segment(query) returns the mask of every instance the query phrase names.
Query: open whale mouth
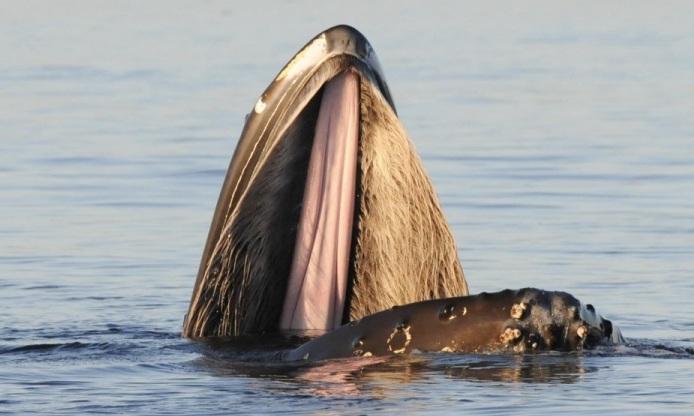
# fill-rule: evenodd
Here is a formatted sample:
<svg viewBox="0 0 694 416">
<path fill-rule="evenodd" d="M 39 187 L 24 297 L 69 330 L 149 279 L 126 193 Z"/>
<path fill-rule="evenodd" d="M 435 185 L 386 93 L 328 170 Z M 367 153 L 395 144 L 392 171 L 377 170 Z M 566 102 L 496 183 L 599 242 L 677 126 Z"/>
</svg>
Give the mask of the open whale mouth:
<svg viewBox="0 0 694 416">
<path fill-rule="evenodd" d="M 362 34 L 349 26 L 336 26 L 315 37 L 284 67 L 256 103 L 247 120 L 233 156 L 219 197 L 182 334 L 188 337 L 221 336 L 286 329 L 332 329 L 344 323 L 395 305 L 439 297 L 467 295 L 467 288 L 457 255 L 456 246 L 432 185 L 401 124 L 375 52 Z"/>
<path fill-rule="evenodd" d="M 274 280 L 274 287 L 252 289 L 262 293 L 228 293 L 236 308 L 245 310 L 244 304 L 278 296 L 277 286 L 286 283 L 284 303 L 275 298 L 273 305 L 283 304 L 279 327 L 285 329 L 327 329 L 341 325 L 344 313 L 355 222 L 357 175 L 361 114 L 361 83 L 373 85 L 394 112 L 394 106 L 376 56 L 366 39 L 353 28 L 338 26 L 321 34 L 309 42 L 280 73 L 257 102 L 248 118 L 226 177 L 203 256 L 198 279 L 224 275 L 224 269 L 229 267 L 264 268 L 246 279 Z M 199 336 L 203 327 L 224 319 L 220 304 L 205 312 L 205 322 L 196 319 L 200 329 L 188 329 Z M 216 297 L 216 293 L 200 293 L 192 300 L 203 303 Z M 239 321 L 221 324 L 232 326 L 231 333 L 240 332 L 232 328 L 247 324 Z M 223 241 L 233 233 L 237 241 Z M 237 320 L 251 320 L 250 316 L 239 316 Z M 253 325 L 256 329 L 264 326 L 256 320 Z M 265 309 L 264 313 L 271 319 L 272 311 Z M 224 290 L 217 285 L 211 285 L 215 289 Z"/>
</svg>

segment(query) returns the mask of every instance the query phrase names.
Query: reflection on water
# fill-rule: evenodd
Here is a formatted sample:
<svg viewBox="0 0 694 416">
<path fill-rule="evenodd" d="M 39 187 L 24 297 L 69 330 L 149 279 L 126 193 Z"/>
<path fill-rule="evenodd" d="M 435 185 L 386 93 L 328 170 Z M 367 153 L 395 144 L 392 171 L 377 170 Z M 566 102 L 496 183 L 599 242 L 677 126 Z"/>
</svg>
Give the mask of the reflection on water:
<svg viewBox="0 0 694 416">
<path fill-rule="evenodd" d="M 376 383 L 383 388 L 394 389 L 400 383 L 431 383 L 444 377 L 447 381 L 549 384 L 572 384 L 586 381 L 586 375 L 600 371 L 600 366 L 591 361 L 595 358 L 645 357 L 663 359 L 694 359 L 694 349 L 690 346 L 666 345 L 648 340 L 632 343 L 597 347 L 593 350 L 570 353 L 547 352 L 522 354 L 461 354 L 417 353 L 407 356 L 377 357 L 338 359 L 307 363 L 282 361 L 283 352 L 304 342 L 307 338 L 272 336 L 254 337 L 248 336 L 231 339 L 206 340 L 195 345 L 201 355 L 191 365 L 218 377 L 242 377 L 279 379 L 298 390 L 323 395 L 333 395 L 374 394 L 371 384 Z"/>
<path fill-rule="evenodd" d="M 444 376 L 451 380 L 470 381 L 484 381 L 522 383 L 572 383 L 580 380 L 581 375 L 592 370 L 585 368 L 580 357 L 563 354 L 561 356 L 539 355 L 523 355 L 479 356 L 475 355 L 457 356 L 452 359 L 445 357 L 396 357 L 391 359 L 372 357 L 368 360 L 349 359 L 325 361 L 317 365 L 295 370 L 292 375 L 303 381 L 323 382 L 327 381 L 336 382 L 342 387 L 343 381 L 356 380 L 360 382 L 371 381 L 398 383 L 418 383 Z"/>
<path fill-rule="evenodd" d="M 397 385 L 410 383 L 421 384 L 435 383 L 443 378 L 449 382 L 552 383 L 571 384 L 582 381 L 585 374 L 598 371 L 596 367 L 586 366 L 584 354 L 553 354 L 499 355 L 417 354 L 409 356 L 354 358 L 329 360 L 307 364 L 281 362 L 277 353 L 260 352 L 256 350 L 245 355 L 232 354 L 218 350 L 203 352 L 201 357 L 191 364 L 197 368 L 218 377 L 245 377 L 281 380 L 293 389 L 307 393 L 333 396 L 375 394 L 374 384 L 385 390 L 398 389 Z"/>
</svg>

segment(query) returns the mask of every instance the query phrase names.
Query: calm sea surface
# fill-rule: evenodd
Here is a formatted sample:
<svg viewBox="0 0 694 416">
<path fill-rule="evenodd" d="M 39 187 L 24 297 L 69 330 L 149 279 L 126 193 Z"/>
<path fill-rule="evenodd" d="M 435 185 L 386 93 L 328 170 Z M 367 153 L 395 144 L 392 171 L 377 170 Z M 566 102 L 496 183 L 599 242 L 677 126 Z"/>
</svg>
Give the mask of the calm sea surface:
<svg viewBox="0 0 694 416">
<path fill-rule="evenodd" d="M 694 60 L 694 5 L 690 2 L 577 2 L 562 4 L 423 2 L 352 2 L 348 5 L 303 1 L 261 3 L 150 1 L 4 1 L 0 5 L 0 414 L 232 414 L 236 413 L 393 414 L 503 413 L 694 414 Z M 198 345 L 179 336 L 218 192 L 246 113 L 286 61 L 315 34 L 339 22 L 360 28 L 377 50 L 403 121 L 430 172 L 452 226 L 472 293 L 530 286 L 567 291 L 592 304 L 621 327 L 628 344 L 579 354 L 483 355 L 427 354 L 383 361 L 334 361 L 306 367 L 281 365 L 266 358 L 278 345 Z"/>
</svg>

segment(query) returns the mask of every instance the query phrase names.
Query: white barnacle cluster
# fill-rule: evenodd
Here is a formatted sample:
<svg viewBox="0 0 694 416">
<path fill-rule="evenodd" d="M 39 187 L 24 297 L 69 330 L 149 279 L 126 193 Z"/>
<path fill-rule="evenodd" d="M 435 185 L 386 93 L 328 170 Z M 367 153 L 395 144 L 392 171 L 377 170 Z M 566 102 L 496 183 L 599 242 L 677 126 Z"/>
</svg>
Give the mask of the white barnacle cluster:
<svg viewBox="0 0 694 416">
<path fill-rule="evenodd" d="M 518 303 L 520 304 L 514 304 L 511 308 L 511 317 L 515 319 L 516 320 L 520 320 L 523 316 L 523 315 L 527 308 L 527 304 L 523 302 Z"/>
<path fill-rule="evenodd" d="M 500 341 L 505 344 L 509 344 L 521 337 L 521 331 L 517 328 L 506 327 L 504 331 L 500 336 Z"/>
</svg>

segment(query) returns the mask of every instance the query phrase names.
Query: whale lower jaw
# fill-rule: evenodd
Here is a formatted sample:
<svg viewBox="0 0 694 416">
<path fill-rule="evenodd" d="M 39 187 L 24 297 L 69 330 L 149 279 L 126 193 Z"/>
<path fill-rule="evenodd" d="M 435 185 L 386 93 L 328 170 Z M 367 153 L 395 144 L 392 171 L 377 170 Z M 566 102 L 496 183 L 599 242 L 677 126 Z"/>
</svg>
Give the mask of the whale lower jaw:
<svg viewBox="0 0 694 416">
<path fill-rule="evenodd" d="M 433 300 L 395 307 L 350 323 L 315 339 L 288 353 L 285 360 L 319 360 L 336 358 L 382 356 L 408 354 L 416 351 L 425 352 L 461 352 L 465 353 L 547 351 L 572 351 L 592 348 L 603 342 L 624 342 L 621 333 L 611 322 L 597 314 L 591 305 L 585 305 L 568 293 L 526 288 L 463 297 Z"/>
</svg>

